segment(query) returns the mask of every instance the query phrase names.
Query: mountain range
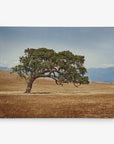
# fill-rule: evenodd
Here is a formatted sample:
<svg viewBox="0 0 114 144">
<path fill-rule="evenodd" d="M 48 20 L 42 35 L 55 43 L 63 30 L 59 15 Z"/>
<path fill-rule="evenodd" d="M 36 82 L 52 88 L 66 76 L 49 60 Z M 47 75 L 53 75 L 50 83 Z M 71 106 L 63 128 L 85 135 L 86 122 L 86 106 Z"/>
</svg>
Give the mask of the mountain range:
<svg viewBox="0 0 114 144">
<path fill-rule="evenodd" d="M 0 66 L 0 70 L 7 71 L 12 71 L 10 68 L 6 67 L 4 67 Z"/>
<path fill-rule="evenodd" d="M 87 72 L 89 73 L 86 74 L 89 78 L 90 81 L 95 82 L 101 82 L 114 83 L 114 67 L 110 67 L 106 68 L 91 68 L 87 69 Z M 0 70 L 9 71 L 13 71 L 9 68 L 7 67 L 0 67 Z"/>
<path fill-rule="evenodd" d="M 95 81 L 100 82 L 108 82 L 109 83 L 114 82 L 114 67 L 109 67 L 107 68 L 91 68 L 87 69 L 88 74 L 87 72 L 87 74 L 89 78 L 90 81 L 97 82 Z"/>
</svg>

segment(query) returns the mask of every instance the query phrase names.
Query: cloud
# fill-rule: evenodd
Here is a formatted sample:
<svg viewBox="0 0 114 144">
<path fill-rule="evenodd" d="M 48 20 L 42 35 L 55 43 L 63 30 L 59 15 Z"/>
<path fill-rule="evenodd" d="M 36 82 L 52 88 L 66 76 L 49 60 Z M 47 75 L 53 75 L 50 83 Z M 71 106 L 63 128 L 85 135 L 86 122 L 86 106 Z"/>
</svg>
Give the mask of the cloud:
<svg viewBox="0 0 114 144">
<path fill-rule="evenodd" d="M 18 59 L 15 59 L 7 61 L 2 59 L 0 59 L 0 66 L 5 67 L 9 67 L 9 68 L 14 66 L 18 64 L 19 64 L 19 63 Z"/>
<path fill-rule="evenodd" d="M 114 48 L 113 43 L 109 42 L 111 43 L 105 42 L 97 42 L 97 46 L 98 44 L 99 48 L 104 49 L 109 49 L 110 47 L 110 49 Z"/>
<path fill-rule="evenodd" d="M 20 63 L 17 61 L 12 61 L 9 65 L 9 67 L 12 67 L 18 65 Z"/>
<path fill-rule="evenodd" d="M 0 66 L 6 66 L 8 62 L 5 60 L 0 60 Z"/>
<path fill-rule="evenodd" d="M 114 67 L 114 64 L 103 64 L 102 66 L 105 68 L 110 67 Z"/>
<path fill-rule="evenodd" d="M 8 62 L 4 60 L 0 60 L 0 63 L 5 64 Z"/>
</svg>

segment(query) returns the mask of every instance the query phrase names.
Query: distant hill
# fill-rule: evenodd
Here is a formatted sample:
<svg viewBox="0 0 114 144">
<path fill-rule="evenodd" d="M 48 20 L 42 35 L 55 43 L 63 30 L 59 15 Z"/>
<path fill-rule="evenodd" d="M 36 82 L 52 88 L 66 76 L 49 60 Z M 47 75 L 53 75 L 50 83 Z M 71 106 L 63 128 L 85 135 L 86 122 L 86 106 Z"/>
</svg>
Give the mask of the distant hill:
<svg viewBox="0 0 114 144">
<path fill-rule="evenodd" d="M 89 80 L 94 82 L 98 81 L 102 82 L 106 82 L 110 83 L 114 82 L 114 67 L 110 67 L 108 68 L 90 68 L 86 71 L 88 71 L 88 73 L 87 75 L 89 76 Z"/>
<path fill-rule="evenodd" d="M 103 82 L 114 83 L 114 67 L 111 67 L 107 68 L 91 68 L 87 69 L 88 73 L 87 72 L 87 76 L 89 76 L 89 80 L 93 82 Z M 6 67 L 0 67 L 0 70 L 8 71 L 12 71 L 10 68 Z"/>
<path fill-rule="evenodd" d="M 0 65 L 0 70 L 7 71 L 12 71 L 10 68 L 6 67 L 1 67 Z"/>
<path fill-rule="evenodd" d="M 112 84 L 114 84 L 114 81 L 112 81 Z"/>
</svg>

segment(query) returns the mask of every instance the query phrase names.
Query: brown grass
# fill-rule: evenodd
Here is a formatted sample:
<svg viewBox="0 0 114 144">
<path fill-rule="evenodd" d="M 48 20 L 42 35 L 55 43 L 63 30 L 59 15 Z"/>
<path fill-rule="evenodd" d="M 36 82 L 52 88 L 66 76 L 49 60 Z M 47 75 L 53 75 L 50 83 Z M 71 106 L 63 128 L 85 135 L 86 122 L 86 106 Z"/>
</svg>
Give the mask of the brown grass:
<svg viewBox="0 0 114 144">
<path fill-rule="evenodd" d="M 49 79 L 46 79 L 42 78 L 35 81 L 33 86 L 32 93 L 28 95 L 24 93 L 24 92 L 26 88 L 26 84 L 24 80 L 20 79 L 17 75 L 18 74 L 10 74 L 9 72 L 1 71 L 0 72 L 0 117 L 3 118 L 57 118 L 109 118 L 114 118 L 114 84 L 98 83 L 92 83 L 88 85 L 83 85 L 78 88 L 75 87 L 71 84 L 66 84 L 62 87 L 55 84 L 53 80 Z"/>
</svg>

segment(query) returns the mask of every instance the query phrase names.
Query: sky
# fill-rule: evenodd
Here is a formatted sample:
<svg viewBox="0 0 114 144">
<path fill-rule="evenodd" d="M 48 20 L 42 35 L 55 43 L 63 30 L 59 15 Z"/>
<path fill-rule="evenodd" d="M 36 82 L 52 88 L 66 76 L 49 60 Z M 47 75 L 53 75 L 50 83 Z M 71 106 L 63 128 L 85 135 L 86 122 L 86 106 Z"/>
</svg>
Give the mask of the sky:
<svg viewBox="0 0 114 144">
<path fill-rule="evenodd" d="M 110 67 L 114 67 L 114 27 L 0 27 L 0 66 L 9 67 L 9 68 L 18 64 L 19 60 L 19 57 L 24 55 L 24 50 L 27 48 L 38 48 L 45 47 L 50 49 L 54 49 L 57 52 L 65 50 L 69 50 L 75 54 L 85 56 L 85 62 L 84 66 L 87 68 L 93 68 Z"/>
</svg>

